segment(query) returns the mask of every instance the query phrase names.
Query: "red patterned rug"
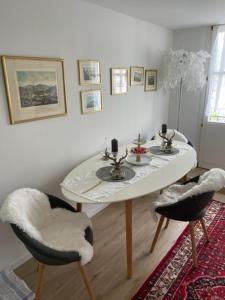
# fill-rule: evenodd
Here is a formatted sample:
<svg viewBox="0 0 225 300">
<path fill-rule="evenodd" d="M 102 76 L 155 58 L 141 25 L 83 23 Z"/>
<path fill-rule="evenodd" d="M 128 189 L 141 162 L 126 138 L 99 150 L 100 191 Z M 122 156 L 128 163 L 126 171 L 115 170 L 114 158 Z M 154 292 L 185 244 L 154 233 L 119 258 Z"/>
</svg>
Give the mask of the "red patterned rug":
<svg viewBox="0 0 225 300">
<path fill-rule="evenodd" d="M 206 226 L 209 234 L 210 242 L 207 244 L 199 221 L 195 226 L 195 232 L 198 255 L 198 268 L 194 270 L 191 252 L 191 241 L 188 227 L 186 227 L 174 245 L 150 276 L 140 288 L 132 300 L 151 300 L 155 299 L 172 300 L 182 300 L 186 299 L 191 300 L 224 300 L 225 298 L 225 204 L 215 201 L 213 201 L 207 211 L 205 218 Z"/>
</svg>

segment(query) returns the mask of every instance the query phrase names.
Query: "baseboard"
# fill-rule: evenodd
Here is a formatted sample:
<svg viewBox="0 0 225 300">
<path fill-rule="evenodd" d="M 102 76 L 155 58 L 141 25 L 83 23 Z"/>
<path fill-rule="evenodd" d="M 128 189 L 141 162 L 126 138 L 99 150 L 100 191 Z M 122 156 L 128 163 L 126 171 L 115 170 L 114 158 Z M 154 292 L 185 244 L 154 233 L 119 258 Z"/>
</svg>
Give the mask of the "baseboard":
<svg viewBox="0 0 225 300">
<path fill-rule="evenodd" d="M 199 162 L 199 167 L 202 168 L 208 169 L 215 168 L 220 168 L 225 169 L 225 165 L 219 164 L 213 164 L 208 162 L 200 161 Z"/>
<path fill-rule="evenodd" d="M 28 251 L 27 253 L 16 260 L 9 266 L 9 269 L 14 270 L 23 264 L 31 258 L 32 258 L 32 256 Z"/>
<path fill-rule="evenodd" d="M 94 207 L 90 209 L 90 205 L 89 208 L 86 212 L 86 210 L 84 210 L 88 216 L 90 218 L 91 218 L 98 213 L 104 209 L 108 206 L 110 205 L 110 203 L 106 203 L 104 204 L 100 204 L 94 205 Z"/>
</svg>

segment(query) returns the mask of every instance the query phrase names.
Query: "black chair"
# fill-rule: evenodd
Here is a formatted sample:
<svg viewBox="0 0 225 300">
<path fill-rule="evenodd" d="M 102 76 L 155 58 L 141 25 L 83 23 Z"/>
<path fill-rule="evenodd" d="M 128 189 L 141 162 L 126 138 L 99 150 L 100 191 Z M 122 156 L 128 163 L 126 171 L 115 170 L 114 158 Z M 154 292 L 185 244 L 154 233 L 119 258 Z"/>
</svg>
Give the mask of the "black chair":
<svg viewBox="0 0 225 300">
<path fill-rule="evenodd" d="M 187 222 L 188 220 L 191 235 L 192 249 L 192 254 L 195 268 L 197 266 L 197 259 L 195 239 L 194 229 L 194 225 L 196 221 L 200 221 L 207 241 L 209 240 L 205 224 L 203 218 L 206 212 L 207 208 L 209 204 L 212 200 L 214 194 L 214 190 L 186 198 L 178 202 L 169 205 L 155 208 L 155 211 L 161 215 L 155 235 L 150 249 L 150 253 L 152 253 L 154 249 L 160 232 L 165 218 L 167 218 L 166 224 L 165 228 L 167 228 L 170 219 Z M 197 176 L 182 184 L 186 184 L 190 182 L 198 182 L 200 176 Z"/>
<path fill-rule="evenodd" d="M 17 226 L 14 224 L 10 223 L 13 230 L 17 236 L 24 244 L 29 251 L 38 262 L 37 278 L 36 289 L 36 294 L 35 299 L 38 300 L 40 299 L 40 295 L 43 276 L 44 269 L 45 265 L 63 265 L 75 262 L 78 262 L 78 264 L 81 274 L 83 280 L 87 289 L 89 295 L 92 300 L 95 299 L 94 293 L 91 285 L 86 273 L 84 266 L 81 265 L 81 257 L 79 253 L 75 251 L 61 251 L 55 250 L 43 244 L 30 236 Z M 76 210 L 71 206 L 57 197 L 51 195 L 47 195 L 50 203 L 51 209 L 58 208 L 62 208 L 70 211 L 76 213 Z M 89 225 L 85 230 L 85 238 L 92 246 L 93 242 L 93 234 L 92 230 Z"/>
</svg>

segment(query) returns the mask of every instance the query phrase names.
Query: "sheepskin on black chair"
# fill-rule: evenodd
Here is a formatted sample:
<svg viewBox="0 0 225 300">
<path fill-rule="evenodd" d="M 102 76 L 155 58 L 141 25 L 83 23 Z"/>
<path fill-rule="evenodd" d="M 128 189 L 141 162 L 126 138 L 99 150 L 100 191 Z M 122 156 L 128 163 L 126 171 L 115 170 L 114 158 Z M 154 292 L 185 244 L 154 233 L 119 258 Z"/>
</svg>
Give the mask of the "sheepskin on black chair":
<svg viewBox="0 0 225 300">
<path fill-rule="evenodd" d="M 168 220 L 172 219 L 179 221 L 189 222 L 192 246 L 192 254 L 195 268 L 197 265 L 197 258 L 195 240 L 194 227 L 195 221 L 200 221 L 207 240 L 208 242 L 209 240 L 203 217 L 205 215 L 208 205 L 212 201 L 215 191 L 218 191 L 224 187 L 225 183 L 225 171 L 220 169 L 212 169 L 200 176 L 195 177 L 180 185 L 175 184 L 164 190 L 164 191 L 156 200 L 153 205 L 156 213 L 161 215 L 155 235 L 149 252 L 152 253 L 154 249 L 161 229 L 165 218 L 167 218 L 166 228 L 168 225 Z"/>
<path fill-rule="evenodd" d="M 77 262 L 84 282 L 91 299 L 95 299 L 93 290 L 83 265 L 87 263 L 92 259 L 93 253 L 93 235 L 89 218 L 83 213 L 77 213 L 75 209 L 67 203 L 56 197 L 51 195 L 47 195 L 37 190 L 28 188 L 17 190 L 8 196 L 3 205 L 0 211 L 0 216 L 2 221 L 9 222 L 14 232 L 38 262 L 38 272 L 36 288 L 36 300 L 40 299 L 40 295 L 44 269 L 45 265 L 62 265 Z"/>
</svg>

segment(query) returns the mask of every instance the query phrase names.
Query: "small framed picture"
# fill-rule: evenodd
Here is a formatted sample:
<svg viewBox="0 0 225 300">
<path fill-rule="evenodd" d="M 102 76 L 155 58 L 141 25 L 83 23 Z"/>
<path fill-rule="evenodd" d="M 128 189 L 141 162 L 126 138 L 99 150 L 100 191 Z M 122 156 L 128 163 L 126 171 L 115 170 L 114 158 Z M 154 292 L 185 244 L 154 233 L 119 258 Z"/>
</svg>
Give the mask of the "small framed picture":
<svg viewBox="0 0 225 300">
<path fill-rule="evenodd" d="M 156 91 L 157 89 L 157 70 L 146 70 L 145 73 L 145 91 Z"/>
<path fill-rule="evenodd" d="M 91 113 L 102 111 L 102 91 L 100 90 L 90 90 L 86 91 L 81 91 L 81 108 L 82 114 Z"/>
<path fill-rule="evenodd" d="M 11 124 L 19 123 L 53 117 L 64 115 L 67 113 L 65 88 L 64 69 L 63 60 L 55 58 L 21 57 L 15 56 L 3 56 L 2 59 L 3 69 L 7 95 L 10 119 Z"/>
<path fill-rule="evenodd" d="M 140 86 L 144 85 L 144 67 L 131 67 L 130 70 L 130 85 L 133 86 Z"/>
<path fill-rule="evenodd" d="M 79 77 L 79 81 L 80 85 L 97 85 L 101 84 L 101 73 L 100 62 L 95 60 L 78 60 Z"/>
<path fill-rule="evenodd" d="M 117 95 L 124 94 L 128 93 L 128 69 L 126 68 L 111 68 L 111 95 Z"/>
</svg>

